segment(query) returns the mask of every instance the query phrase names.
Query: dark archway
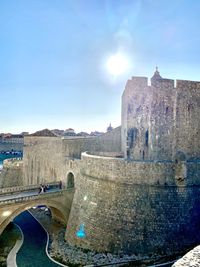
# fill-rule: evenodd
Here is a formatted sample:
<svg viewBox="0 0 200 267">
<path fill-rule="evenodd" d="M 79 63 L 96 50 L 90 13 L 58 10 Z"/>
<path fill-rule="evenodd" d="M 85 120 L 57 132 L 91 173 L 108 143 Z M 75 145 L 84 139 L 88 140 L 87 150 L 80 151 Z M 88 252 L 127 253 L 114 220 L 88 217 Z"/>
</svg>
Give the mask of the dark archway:
<svg viewBox="0 0 200 267">
<path fill-rule="evenodd" d="M 69 172 L 67 176 L 67 188 L 74 188 L 74 174 L 71 172 Z"/>
</svg>

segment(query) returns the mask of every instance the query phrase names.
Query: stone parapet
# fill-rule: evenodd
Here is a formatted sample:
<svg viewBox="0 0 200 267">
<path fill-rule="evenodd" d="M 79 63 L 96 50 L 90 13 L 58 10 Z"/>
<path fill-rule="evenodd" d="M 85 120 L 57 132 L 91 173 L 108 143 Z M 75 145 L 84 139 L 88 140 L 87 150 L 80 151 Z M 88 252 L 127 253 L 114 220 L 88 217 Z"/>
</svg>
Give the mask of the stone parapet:
<svg viewBox="0 0 200 267">
<path fill-rule="evenodd" d="M 122 183 L 136 184 L 167 185 L 175 185 L 175 168 L 176 164 L 173 162 L 154 162 L 146 161 L 148 162 L 140 161 L 127 161 L 127 160 L 114 157 L 104 157 L 95 155 L 91 155 L 87 153 L 82 153 L 81 172 L 82 174 L 93 177 L 96 177 L 96 179 L 102 179 Z"/>
<path fill-rule="evenodd" d="M 17 192 L 21 192 L 38 188 L 39 185 L 29 185 L 25 186 L 21 185 L 23 186 L 7 187 L 5 187 L 0 189 L 0 195 L 3 194 L 8 194 Z M 59 182 L 52 182 L 47 184 L 50 186 L 59 186 Z"/>
<path fill-rule="evenodd" d="M 185 169 L 179 165 L 178 170 L 172 168 L 176 163 L 156 163 L 128 162 L 121 159 L 82 154 L 82 162 L 80 166 L 80 173 L 76 181 L 76 189 L 66 233 L 66 239 L 71 244 L 86 248 L 103 252 L 107 251 L 114 253 L 130 253 L 144 256 L 149 256 L 168 255 L 184 251 L 200 241 L 200 234 L 197 235 L 197 223 L 199 220 L 196 215 L 198 210 L 200 195 L 200 186 L 186 185 L 181 183 L 181 181 L 176 182 L 175 176 L 179 177 L 185 173 Z M 85 227 L 86 239 L 79 240 L 75 235 L 79 228 L 83 223 Z M 157 184 L 155 177 L 161 177 L 161 180 Z M 168 184 L 163 183 L 167 180 Z"/>
<path fill-rule="evenodd" d="M 200 82 L 195 81 L 183 80 L 176 80 L 176 88 L 179 88 L 184 90 L 185 88 L 190 89 L 200 89 Z"/>
</svg>

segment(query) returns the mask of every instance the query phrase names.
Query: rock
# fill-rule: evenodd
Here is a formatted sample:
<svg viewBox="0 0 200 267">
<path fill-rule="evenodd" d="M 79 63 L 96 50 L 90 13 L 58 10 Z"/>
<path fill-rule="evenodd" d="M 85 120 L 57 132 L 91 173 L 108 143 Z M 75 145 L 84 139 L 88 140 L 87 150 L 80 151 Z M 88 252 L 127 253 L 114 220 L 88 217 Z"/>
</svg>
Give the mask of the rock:
<svg viewBox="0 0 200 267">
<path fill-rule="evenodd" d="M 189 267 L 187 266 L 194 267 L 199 267 L 200 265 L 200 246 L 195 247 L 193 250 L 190 251 L 180 259 L 174 263 L 172 267 Z"/>
</svg>

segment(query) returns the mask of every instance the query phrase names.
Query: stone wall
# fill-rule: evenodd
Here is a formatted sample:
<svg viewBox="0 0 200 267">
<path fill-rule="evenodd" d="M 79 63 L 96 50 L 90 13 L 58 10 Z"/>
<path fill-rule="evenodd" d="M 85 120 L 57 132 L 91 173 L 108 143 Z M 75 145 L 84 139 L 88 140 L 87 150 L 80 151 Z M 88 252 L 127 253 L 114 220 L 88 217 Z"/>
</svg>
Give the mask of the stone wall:
<svg viewBox="0 0 200 267">
<path fill-rule="evenodd" d="M 80 159 L 82 152 L 90 150 L 93 151 L 112 151 L 116 152 L 120 151 L 121 145 L 120 143 L 121 139 L 121 131 L 120 127 L 119 127 L 99 137 L 71 137 L 67 138 L 53 137 L 49 137 L 27 136 L 24 138 L 23 165 L 23 171 L 24 175 L 23 184 L 25 185 L 45 183 L 62 180 L 66 184 L 67 174 L 69 171 L 69 164 L 73 164 L 74 159 Z"/>
<path fill-rule="evenodd" d="M 62 145 L 61 138 L 57 137 L 45 137 L 29 136 L 24 137 L 24 144 L 23 167 L 24 179 L 23 184 L 25 185 L 38 184 L 52 182 L 62 180 L 64 174 L 65 168 L 65 159 L 63 155 Z"/>
<path fill-rule="evenodd" d="M 4 164 L 3 168 L 0 172 L 0 186 L 1 188 L 8 187 L 12 187 L 19 186 L 23 184 L 23 163 L 21 160 L 13 159 L 11 160 L 4 160 Z"/>
<path fill-rule="evenodd" d="M 62 143 L 64 154 L 67 157 L 72 158 L 76 158 L 80 159 L 81 157 L 81 153 L 85 151 L 99 151 L 116 152 L 120 152 L 121 150 L 121 127 L 117 127 L 111 131 L 101 136 L 95 137 L 70 137 L 62 139 Z"/>
<path fill-rule="evenodd" d="M 200 137 L 199 139 L 200 128 L 200 82 L 185 81 L 177 80 L 177 95 L 176 118 L 176 151 L 180 151 L 184 153 L 187 159 L 192 158 L 200 158 Z"/>
<path fill-rule="evenodd" d="M 122 135 L 122 149 L 124 153 L 125 157 L 133 157 L 133 149 L 135 150 L 134 159 L 140 159 L 140 152 L 141 148 L 140 146 L 144 147 L 144 141 L 142 137 L 145 132 L 146 131 L 149 119 L 148 109 L 150 104 L 150 92 L 148 84 L 148 79 L 145 77 L 132 77 L 132 79 L 128 80 L 124 91 L 122 97 L 122 107 L 121 111 L 122 115 L 121 120 L 122 126 L 121 130 L 122 132 L 121 137 Z M 144 114 L 144 110 L 146 110 L 147 114 Z M 138 140 L 136 144 L 136 139 Z"/>
<path fill-rule="evenodd" d="M 185 169 L 183 165 L 172 163 L 165 164 L 161 163 L 127 162 L 121 159 L 100 157 L 83 154 L 78 166 L 80 170 L 77 174 L 75 194 L 66 233 L 66 238 L 69 243 L 83 247 L 100 251 L 108 251 L 118 253 L 122 253 L 139 254 L 145 256 L 173 254 L 187 249 L 200 242 L 200 235 L 198 229 L 200 219 L 198 214 L 200 209 L 200 185 L 193 186 L 174 179 L 185 173 Z M 86 239 L 80 239 L 76 237 L 75 233 L 79 230 L 80 224 L 85 224 Z M 185 177 L 186 181 L 190 177 Z"/>
<path fill-rule="evenodd" d="M 200 145 L 199 137 L 200 125 L 199 117 L 200 115 L 200 82 L 184 81 L 178 80 L 174 88 L 174 80 L 165 79 L 153 80 L 151 86 L 148 86 L 147 77 L 134 77 L 127 82 L 125 90 L 122 97 L 122 147 L 125 157 L 137 160 L 175 160 L 178 152 L 184 153 L 187 159 L 199 157 Z"/>
</svg>

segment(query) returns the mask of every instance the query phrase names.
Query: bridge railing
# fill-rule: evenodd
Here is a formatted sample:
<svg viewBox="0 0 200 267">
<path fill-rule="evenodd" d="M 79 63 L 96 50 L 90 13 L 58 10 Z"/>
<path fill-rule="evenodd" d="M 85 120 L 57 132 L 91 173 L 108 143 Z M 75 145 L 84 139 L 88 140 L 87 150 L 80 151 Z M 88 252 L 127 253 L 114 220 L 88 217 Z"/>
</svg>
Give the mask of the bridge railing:
<svg viewBox="0 0 200 267">
<path fill-rule="evenodd" d="M 40 185 L 29 185 L 27 186 L 19 186 L 13 187 L 1 188 L 0 191 L 0 195 L 5 194 L 11 194 L 17 192 L 27 191 L 30 190 L 39 189 Z M 53 187 L 51 186 L 59 187 L 60 183 L 61 182 L 52 182 L 47 184 L 49 185 L 47 186 Z"/>
<path fill-rule="evenodd" d="M 5 205 L 9 205 L 9 204 L 25 202 L 32 200 L 45 199 L 51 198 L 55 196 L 56 197 L 60 196 L 64 194 L 64 192 L 69 191 L 67 192 L 71 192 L 75 189 L 64 189 L 60 190 L 52 192 L 46 192 L 42 194 L 39 194 L 37 193 L 33 195 L 25 196 L 21 196 L 14 198 L 2 200 L 0 200 L 0 206 Z"/>
<path fill-rule="evenodd" d="M 43 194 L 38 194 L 27 196 L 21 196 L 17 198 L 6 199 L 4 200 L 0 200 L 0 206 L 3 205 L 17 203 L 25 202 L 27 201 L 39 199 L 43 199 L 52 198 L 54 196 L 62 195 L 63 193 L 63 191 L 59 191 L 55 192 L 50 192 Z"/>
</svg>

